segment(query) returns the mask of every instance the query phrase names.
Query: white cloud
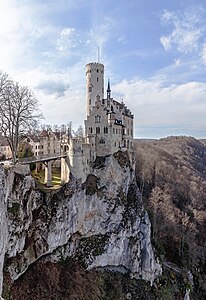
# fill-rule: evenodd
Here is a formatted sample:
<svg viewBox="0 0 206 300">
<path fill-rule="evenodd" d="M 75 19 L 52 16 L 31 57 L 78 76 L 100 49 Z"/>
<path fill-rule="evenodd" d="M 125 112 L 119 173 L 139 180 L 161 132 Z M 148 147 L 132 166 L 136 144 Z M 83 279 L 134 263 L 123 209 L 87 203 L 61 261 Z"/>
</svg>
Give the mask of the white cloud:
<svg viewBox="0 0 206 300">
<path fill-rule="evenodd" d="M 9 73 L 14 79 L 32 87 L 41 103 L 46 123 L 65 123 L 72 121 L 77 125 L 82 123 L 85 117 L 85 71 L 84 67 L 87 62 L 92 61 L 97 58 L 97 46 L 101 47 L 103 54 L 102 60 L 105 65 L 105 70 L 113 79 L 111 67 L 104 52 L 106 44 L 110 38 L 117 39 L 119 48 L 129 40 L 129 36 L 122 35 L 119 31 L 118 24 L 119 20 L 113 19 L 109 13 L 102 12 L 105 6 L 99 7 L 99 1 L 92 1 L 95 8 L 84 22 L 88 28 L 78 27 L 78 22 L 71 23 L 69 19 L 56 20 L 64 10 L 64 17 L 72 5 L 78 10 L 89 4 L 82 0 L 39 1 L 9 0 L 1 0 L 0 21 L 0 68 Z M 206 109 L 204 102 L 206 95 L 204 84 L 190 81 L 186 84 L 172 85 L 162 76 L 157 76 L 148 80 L 142 80 L 135 77 L 132 81 L 124 80 L 112 87 L 113 91 L 122 94 L 127 105 L 134 111 L 137 128 L 146 127 L 151 129 L 157 126 L 164 128 L 169 124 L 173 128 L 195 128 L 199 127 L 206 128 L 203 113 Z M 186 10 L 186 12 L 175 13 L 170 11 L 164 11 L 162 18 L 162 24 L 166 26 L 169 31 L 161 35 L 161 43 L 166 51 L 175 47 L 179 52 L 186 53 L 199 48 L 204 31 L 201 21 L 201 10 Z M 168 78 L 173 76 L 174 82 L 183 74 L 188 73 L 189 65 L 187 69 L 181 55 L 172 66 L 163 67 L 159 72 Z M 131 53 L 145 58 L 147 52 L 129 48 L 122 55 L 122 59 L 126 59 Z M 206 65 L 206 42 L 200 55 L 202 60 Z M 195 61 L 191 64 L 194 70 L 201 67 Z M 182 77 L 178 81 L 185 82 Z"/>
<path fill-rule="evenodd" d="M 181 60 L 179 59 L 175 59 L 174 64 L 175 62 L 175 66 L 180 66 L 181 64 Z"/>
<path fill-rule="evenodd" d="M 104 46 L 105 43 L 108 39 L 111 34 L 112 34 L 111 29 L 112 28 L 114 27 L 114 21 L 113 19 L 108 17 L 109 16 L 101 16 L 101 21 L 96 19 L 94 20 L 92 28 L 90 32 L 90 35 L 93 41 L 97 43 L 95 44 L 101 47 L 100 48 Z"/>
<path fill-rule="evenodd" d="M 169 36 L 162 36 L 160 39 L 160 41 L 163 46 L 165 50 L 169 50 L 171 47 L 171 37 Z"/>
<path fill-rule="evenodd" d="M 81 62 L 69 67 L 64 69 L 60 69 L 56 71 L 49 73 L 46 69 L 41 67 L 27 71 L 22 73 L 18 72 L 18 78 L 21 84 L 25 84 L 32 87 L 41 105 L 40 107 L 45 117 L 44 123 L 53 125 L 54 124 L 60 124 L 67 123 L 71 120 L 76 128 L 83 122 L 86 112 L 85 80 L 84 66 Z"/>
<path fill-rule="evenodd" d="M 203 10 L 200 6 L 196 7 L 189 8 L 184 11 L 178 12 L 171 12 L 166 9 L 161 17 L 162 24 L 165 26 L 171 27 L 170 33 L 161 36 L 160 41 L 166 51 L 172 48 L 172 46 L 176 47 L 178 51 L 184 53 L 188 53 L 193 51 L 198 50 L 201 39 L 205 30 L 204 26 L 202 22 L 202 16 Z"/>
<path fill-rule="evenodd" d="M 20 82 L 20 84 L 30 86 L 34 91 L 41 105 L 41 109 L 45 116 L 45 123 L 56 124 L 66 123 L 72 120 L 75 127 L 83 122 L 86 112 L 85 81 L 85 72 L 84 65 L 93 58 L 96 58 L 97 46 L 103 46 L 110 34 L 110 28 L 112 20 L 106 17 L 96 20 L 91 28 L 82 32 L 73 26 L 70 26 L 70 22 L 55 22 L 50 14 L 54 14 L 58 8 L 60 13 L 63 6 L 68 10 L 68 1 L 60 1 L 61 9 L 57 7 L 57 2 L 52 0 L 49 6 L 44 3 L 25 1 L 13 0 L 1 0 L 0 21 L 0 47 L 1 51 L 0 68 L 10 74 L 13 79 Z M 73 5 L 77 6 L 80 2 L 86 4 L 82 1 L 73 0 Z"/>
<path fill-rule="evenodd" d="M 206 65 L 206 43 L 204 43 L 203 46 L 201 53 L 201 58 L 203 63 Z"/>
<path fill-rule="evenodd" d="M 135 116 L 136 131 L 136 135 L 139 134 L 152 137 L 154 129 L 161 128 L 161 132 L 159 136 L 157 129 L 155 137 L 160 137 L 164 135 L 187 134 L 195 136 L 198 136 L 202 129 L 202 136 L 206 137 L 206 120 L 205 118 L 206 104 L 204 100 L 206 97 L 206 84 L 201 82 L 190 82 L 183 84 L 165 86 L 164 78 L 158 77 L 143 81 L 138 79 L 131 81 L 124 80 L 118 84 L 112 87 L 112 90 L 117 93 L 121 93 L 125 103 L 131 109 Z M 147 135 L 146 130 L 147 129 L 149 133 Z"/>
<path fill-rule="evenodd" d="M 38 59 L 41 54 L 41 50 L 38 49 L 45 47 L 40 41 L 43 39 L 45 44 L 46 40 L 51 40 L 56 33 L 56 28 L 48 24 L 44 18 L 41 19 L 41 7 L 38 3 L 33 6 L 25 3 L 19 4 L 19 1 L 15 0 L 7 1 L 3 0 L 1 1 L 0 20 L 0 43 L 1 55 L 0 68 L 13 75 L 16 70 L 27 69 L 33 65 L 38 63 Z"/>
<path fill-rule="evenodd" d="M 122 44 L 122 45 L 126 45 L 128 42 L 125 36 L 119 36 L 118 38 L 118 42 Z"/>
<path fill-rule="evenodd" d="M 77 34 L 74 28 L 68 28 L 68 27 L 61 30 L 61 31 L 58 38 L 56 43 L 57 47 L 57 50 L 64 54 L 68 55 L 68 51 L 76 47 L 78 41 Z"/>
</svg>

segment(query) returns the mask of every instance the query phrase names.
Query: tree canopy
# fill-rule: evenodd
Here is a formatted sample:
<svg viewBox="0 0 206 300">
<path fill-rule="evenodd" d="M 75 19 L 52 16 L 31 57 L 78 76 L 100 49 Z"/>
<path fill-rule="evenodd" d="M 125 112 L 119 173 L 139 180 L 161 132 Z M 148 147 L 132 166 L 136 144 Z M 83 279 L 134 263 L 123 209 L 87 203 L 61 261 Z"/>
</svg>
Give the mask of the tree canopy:
<svg viewBox="0 0 206 300">
<path fill-rule="evenodd" d="M 39 111 L 39 106 L 38 101 L 31 89 L 25 86 L 21 86 L 19 83 L 12 81 L 6 73 L 0 72 L 0 131 L 6 138 L 10 146 L 12 153 L 13 162 L 16 163 L 18 147 L 21 137 L 28 132 L 31 132 L 33 128 L 35 128 L 39 120 L 42 119 L 42 115 Z"/>
</svg>

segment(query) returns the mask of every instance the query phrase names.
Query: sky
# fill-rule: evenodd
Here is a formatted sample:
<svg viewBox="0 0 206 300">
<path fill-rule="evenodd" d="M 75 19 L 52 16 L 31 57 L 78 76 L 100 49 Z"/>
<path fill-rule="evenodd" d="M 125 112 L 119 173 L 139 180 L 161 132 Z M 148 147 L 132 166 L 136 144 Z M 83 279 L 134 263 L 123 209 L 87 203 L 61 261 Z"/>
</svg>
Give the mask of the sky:
<svg viewBox="0 0 206 300">
<path fill-rule="evenodd" d="M 105 87 L 109 77 L 111 82 L 112 97 L 119 101 L 123 101 L 134 114 L 135 118 L 135 138 L 158 138 L 174 135 L 189 135 L 198 138 L 206 138 L 206 4 L 205 0 L 106 0 L 0 0 L 0 70 L 9 74 L 12 79 L 32 88 L 39 101 L 41 110 L 45 117 L 42 123 L 54 125 L 67 124 L 71 121 L 75 128 L 82 124 L 86 116 L 86 88 L 85 65 L 98 60 L 96 49 L 100 48 L 100 61 L 105 67 Z"/>
</svg>

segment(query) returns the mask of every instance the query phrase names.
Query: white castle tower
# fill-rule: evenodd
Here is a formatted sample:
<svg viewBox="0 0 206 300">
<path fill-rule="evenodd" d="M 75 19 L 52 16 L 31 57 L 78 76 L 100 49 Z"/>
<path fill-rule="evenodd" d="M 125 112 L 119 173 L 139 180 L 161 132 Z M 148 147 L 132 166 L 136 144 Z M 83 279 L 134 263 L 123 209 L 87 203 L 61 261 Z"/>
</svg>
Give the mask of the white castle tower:
<svg viewBox="0 0 206 300">
<path fill-rule="evenodd" d="M 87 110 L 87 116 L 89 116 L 93 106 L 95 105 L 96 97 L 99 96 L 101 100 L 104 98 L 104 65 L 100 63 L 94 62 L 86 65 L 86 99 L 87 107 L 86 112 Z"/>
<path fill-rule="evenodd" d="M 123 102 L 117 102 L 112 96 L 110 82 L 108 79 L 106 98 L 104 98 L 104 65 L 98 62 L 93 62 L 86 65 L 86 108 L 87 114 L 85 122 L 85 137 L 73 137 L 68 140 L 68 146 L 67 157 L 62 159 L 62 182 L 66 182 L 69 180 L 70 172 L 74 177 L 84 181 L 91 170 L 92 164 L 97 157 L 102 157 L 113 154 L 119 151 L 127 151 L 132 162 L 133 144 L 133 126 L 134 116 L 130 110 Z"/>
</svg>

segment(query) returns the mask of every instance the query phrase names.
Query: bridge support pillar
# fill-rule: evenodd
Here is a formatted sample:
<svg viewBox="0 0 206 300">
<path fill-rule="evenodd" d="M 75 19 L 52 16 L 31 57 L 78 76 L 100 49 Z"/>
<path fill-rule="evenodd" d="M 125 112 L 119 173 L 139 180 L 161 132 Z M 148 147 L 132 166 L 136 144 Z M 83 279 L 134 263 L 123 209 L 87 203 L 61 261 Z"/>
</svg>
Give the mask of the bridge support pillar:
<svg viewBox="0 0 206 300">
<path fill-rule="evenodd" d="M 50 161 L 46 162 L 45 163 L 45 176 L 44 183 L 45 183 L 47 187 L 51 187 L 52 185 L 52 167 L 51 169 L 52 162 Z"/>
<path fill-rule="evenodd" d="M 69 176 L 70 172 L 69 167 L 68 158 L 61 158 L 61 184 L 67 183 L 69 180 Z"/>
</svg>

